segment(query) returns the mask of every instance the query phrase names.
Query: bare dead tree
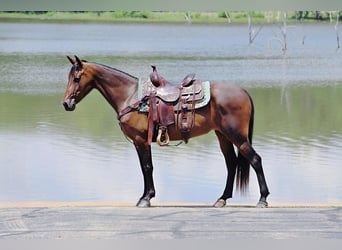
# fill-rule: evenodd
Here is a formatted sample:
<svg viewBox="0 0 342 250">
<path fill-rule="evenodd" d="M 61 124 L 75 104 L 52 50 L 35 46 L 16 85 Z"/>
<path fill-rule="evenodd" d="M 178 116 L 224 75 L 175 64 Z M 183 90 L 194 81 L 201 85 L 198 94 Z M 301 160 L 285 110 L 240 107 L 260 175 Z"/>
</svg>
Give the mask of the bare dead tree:
<svg viewBox="0 0 342 250">
<path fill-rule="evenodd" d="M 303 11 L 295 11 L 296 19 L 300 27 L 302 35 L 301 38 L 301 44 L 304 45 L 306 36 L 304 31 L 303 22 Z"/>
<path fill-rule="evenodd" d="M 261 30 L 263 26 L 260 26 L 256 32 L 254 28 L 253 30 L 252 22 L 252 18 L 249 12 L 247 14 L 248 21 L 249 37 L 249 45 L 251 45 Z"/>
<path fill-rule="evenodd" d="M 336 20 L 335 28 L 337 43 L 337 51 L 340 47 L 339 36 L 338 23 L 339 25 L 339 11 L 337 11 Z"/>
<path fill-rule="evenodd" d="M 247 16 L 248 18 L 248 26 L 249 34 L 248 32 L 249 36 L 249 45 L 253 43 L 252 34 L 253 33 L 252 28 L 252 22 L 250 14 L 248 12 Z"/>
<path fill-rule="evenodd" d="M 191 12 L 189 11 L 185 13 L 184 16 L 187 22 L 190 24 L 192 23 L 191 14 Z"/>
<path fill-rule="evenodd" d="M 333 11 L 329 11 L 329 15 L 330 23 L 334 22 L 333 21 Z"/>
<path fill-rule="evenodd" d="M 280 22 L 281 11 L 277 11 L 276 19 L 278 23 L 279 22 Z"/>
<path fill-rule="evenodd" d="M 303 31 L 302 41 L 301 39 L 301 44 L 304 45 L 306 36 Z"/>
<path fill-rule="evenodd" d="M 266 21 L 268 22 L 266 23 L 270 23 L 273 22 L 273 12 L 271 11 L 265 11 L 264 13 Z"/>
<path fill-rule="evenodd" d="M 270 39 L 269 43 L 271 46 L 271 41 L 275 40 L 281 44 L 281 49 L 284 55 L 286 54 L 287 50 L 287 13 L 286 10 L 283 14 L 283 23 L 279 28 L 281 32 L 281 38 L 280 38 L 276 36 Z M 281 13 L 278 10 L 278 16 L 280 16 Z M 280 18 L 279 17 L 279 22 L 280 22 Z"/>
<path fill-rule="evenodd" d="M 227 19 L 227 22 L 230 23 L 232 22 L 231 19 L 230 15 L 228 11 L 226 11 L 224 12 Z"/>
<path fill-rule="evenodd" d="M 282 49 L 285 54 L 287 50 L 287 13 L 288 12 L 284 11 L 283 18 L 283 27 L 281 27 L 281 31 L 283 39 L 283 45 Z"/>
</svg>

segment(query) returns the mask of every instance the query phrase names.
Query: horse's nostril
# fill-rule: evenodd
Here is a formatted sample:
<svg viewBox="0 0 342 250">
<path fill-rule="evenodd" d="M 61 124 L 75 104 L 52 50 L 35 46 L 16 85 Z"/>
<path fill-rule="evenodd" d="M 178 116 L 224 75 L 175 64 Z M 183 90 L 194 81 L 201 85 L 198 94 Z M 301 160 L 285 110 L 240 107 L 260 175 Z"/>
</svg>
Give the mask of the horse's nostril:
<svg viewBox="0 0 342 250">
<path fill-rule="evenodd" d="M 66 111 L 73 111 L 75 108 L 76 104 L 74 99 L 66 101 L 65 101 L 62 103 Z"/>
<path fill-rule="evenodd" d="M 62 103 L 66 111 L 68 109 L 68 105 L 67 102 L 64 102 Z"/>
</svg>

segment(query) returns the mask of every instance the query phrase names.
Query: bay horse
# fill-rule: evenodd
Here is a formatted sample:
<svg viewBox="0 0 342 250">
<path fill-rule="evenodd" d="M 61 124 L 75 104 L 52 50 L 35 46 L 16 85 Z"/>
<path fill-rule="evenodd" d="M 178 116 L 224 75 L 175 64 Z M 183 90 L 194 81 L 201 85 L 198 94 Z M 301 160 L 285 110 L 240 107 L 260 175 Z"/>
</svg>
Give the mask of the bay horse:
<svg viewBox="0 0 342 250">
<path fill-rule="evenodd" d="M 227 199 L 232 197 L 235 178 L 237 188 L 244 193 L 248 185 L 250 164 L 256 172 L 260 193 L 260 198 L 256 207 L 268 207 L 267 198 L 269 192 L 263 170 L 261 158 L 252 147 L 252 141 L 254 117 L 254 106 L 250 95 L 240 86 L 211 82 L 210 87 L 211 98 L 207 106 L 196 109 L 194 126 L 191 131 L 191 137 L 200 136 L 214 129 L 226 163 L 227 173 L 226 185 L 222 196 L 214 203 L 213 207 L 225 207 Z M 141 207 L 149 207 L 151 198 L 155 197 L 155 190 L 153 178 L 153 170 L 151 146 L 147 141 L 148 131 L 148 115 L 133 109 L 123 115 L 118 115 L 137 101 L 137 96 L 139 79 L 125 72 L 102 64 L 89 62 L 67 56 L 72 66 L 68 76 L 68 82 L 62 103 L 66 111 L 73 111 L 78 103 L 93 89 L 97 89 L 117 113 L 120 126 L 124 135 L 132 140 L 138 155 L 143 176 L 144 186 L 144 191 L 136 206 Z M 168 129 L 170 140 L 181 140 L 182 136 L 180 132 L 173 124 Z M 235 153 L 234 144 L 239 152 Z"/>
</svg>

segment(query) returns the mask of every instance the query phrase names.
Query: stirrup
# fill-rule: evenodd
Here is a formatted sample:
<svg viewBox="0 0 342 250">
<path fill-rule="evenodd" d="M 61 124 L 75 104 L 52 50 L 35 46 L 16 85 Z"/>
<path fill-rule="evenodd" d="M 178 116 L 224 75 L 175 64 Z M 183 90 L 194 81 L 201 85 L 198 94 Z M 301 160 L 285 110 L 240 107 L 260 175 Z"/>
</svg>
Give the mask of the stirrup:
<svg viewBox="0 0 342 250">
<path fill-rule="evenodd" d="M 158 131 L 158 135 L 156 140 L 158 144 L 158 145 L 162 146 L 166 146 L 168 145 L 170 141 L 169 136 L 167 130 L 168 129 L 164 126 L 163 126 L 161 127 L 160 127 Z"/>
</svg>

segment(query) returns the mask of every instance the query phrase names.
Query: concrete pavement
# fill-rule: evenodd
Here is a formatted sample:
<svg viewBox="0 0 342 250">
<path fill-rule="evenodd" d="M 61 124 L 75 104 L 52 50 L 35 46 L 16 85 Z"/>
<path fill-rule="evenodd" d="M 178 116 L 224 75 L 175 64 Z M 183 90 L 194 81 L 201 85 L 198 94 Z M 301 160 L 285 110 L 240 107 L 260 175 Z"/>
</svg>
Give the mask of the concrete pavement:
<svg viewBox="0 0 342 250">
<path fill-rule="evenodd" d="M 0 239 L 186 239 L 258 239 L 262 238 L 285 239 L 297 238 L 302 239 L 342 239 L 342 204 L 278 204 L 265 209 L 258 209 L 251 205 L 229 205 L 221 209 L 199 204 L 180 204 L 174 205 L 160 204 L 150 208 L 137 208 L 132 204 L 98 203 L 0 203 Z"/>
</svg>

